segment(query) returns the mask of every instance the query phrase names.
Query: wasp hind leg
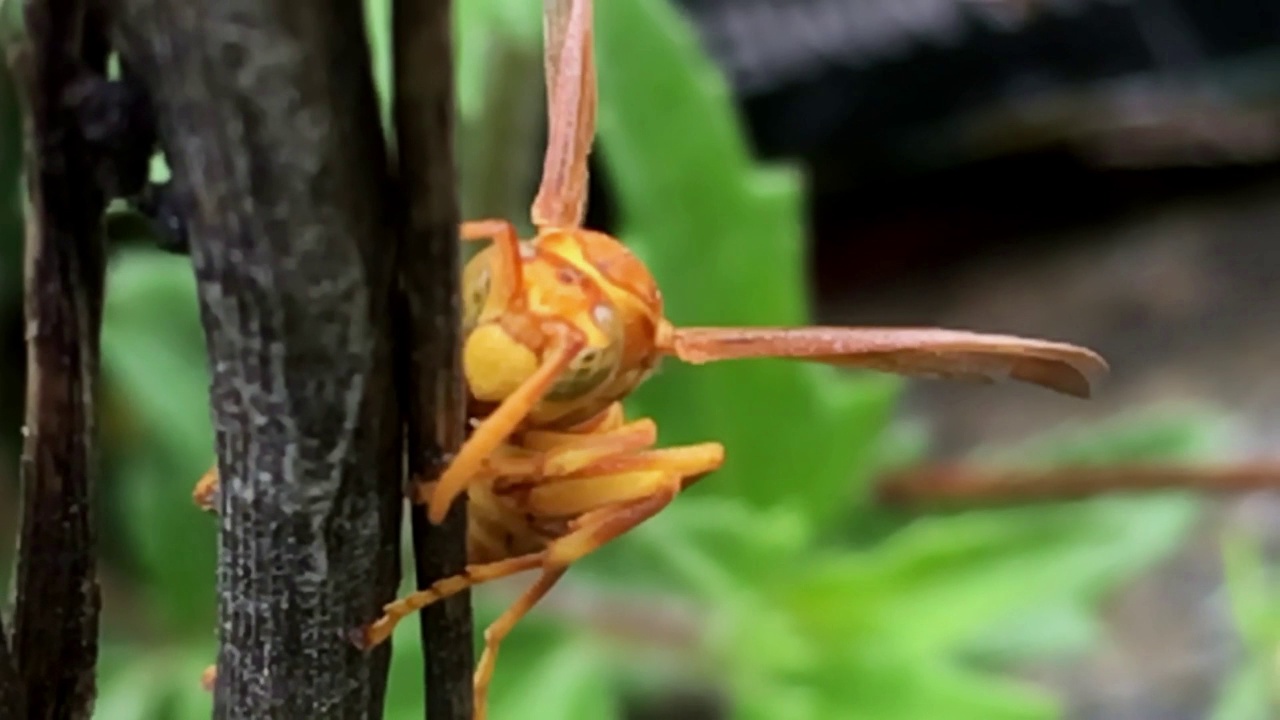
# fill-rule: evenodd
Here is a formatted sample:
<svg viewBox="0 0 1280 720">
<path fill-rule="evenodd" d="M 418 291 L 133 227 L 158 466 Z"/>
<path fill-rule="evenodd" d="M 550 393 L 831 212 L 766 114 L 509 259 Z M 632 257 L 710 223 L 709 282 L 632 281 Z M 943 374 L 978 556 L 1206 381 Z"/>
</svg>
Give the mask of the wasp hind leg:
<svg viewBox="0 0 1280 720">
<path fill-rule="evenodd" d="M 585 468 L 570 478 L 548 478 L 534 484 L 529 493 L 530 512 L 554 517 L 578 514 L 568 533 L 550 542 L 542 555 L 542 573 L 536 582 L 484 631 L 485 647 L 477 666 L 474 681 L 476 720 L 484 720 L 487 709 L 487 696 L 501 643 L 520 621 L 552 588 L 572 564 L 655 516 L 671 502 L 692 477 L 699 477 L 719 466 L 723 459 L 722 447 L 710 444 L 638 454 L 624 460 L 629 469 L 592 475 Z"/>
</svg>

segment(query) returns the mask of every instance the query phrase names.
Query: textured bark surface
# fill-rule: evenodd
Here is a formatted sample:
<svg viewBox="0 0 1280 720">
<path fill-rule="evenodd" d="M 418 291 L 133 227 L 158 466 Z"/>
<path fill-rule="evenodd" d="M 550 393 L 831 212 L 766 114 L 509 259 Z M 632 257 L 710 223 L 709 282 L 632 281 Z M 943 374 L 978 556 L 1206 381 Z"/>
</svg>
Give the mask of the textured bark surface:
<svg viewBox="0 0 1280 720">
<path fill-rule="evenodd" d="M 25 7 L 30 44 L 15 69 L 27 97 L 26 138 L 27 211 L 25 241 L 25 307 L 28 362 L 25 437 L 20 468 L 23 498 L 11 647 L 0 659 L 0 696 L 26 707 L 21 717 L 57 719 L 88 718 L 93 710 L 100 598 L 95 576 L 95 540 L 89 499 L 96 468 L 94 401 L 102 310 L 104 255 L 100 219 L 106 202 L 95 173 L 95 153 L 89 146 L 70 98 L 72 87 L 88 73 L 102 71 L 106 48 L 77 0 L 34 0 Z M 21 678 L 17 689 L 2 680 L 8 669 Z"/>
<path fill-rule="evenodd" d="M 154 98 L 161 141 L 173 172 L 174 191 L 183 199 L 212 373 L 211 397 L 220 475 L 219 652 L 214 714 L 218 718 L 380 718 L 389 647 L 363 653 L 351 642 L 351 633 L 378 616 L 397 584 L 401 483 L 400 425 L 391 381 L 390 318 L 396 233 L 392 194 L 359 1 L 351 0 L 111 0 L 116 47 Z"/>
<path fill-rule="evenodd" d="M 400 174 L 405 194 L 407 219 L 400 260 L 406 330 L 399 337 L 408 344 L 405 385 L 411 389 L 406 410 L 410 473 L 420 477 L 434 477 L 462 441 L 465 428 L 465 398 L 460 355 L 460 268 L 459 217 L 453 148 L 454 94 L 449 0 L 402 0 L 395 4 L 394 31 L 396 87 L 395 116 Z M 424 609 L 420 614 L 428 717 L 434 720 L 468 720 L 472 717 L 473 623 L 469 591 Z M 457 501 L 443 524 L 433 527 L 421 508 L 414 508 L 412 517 L 417 585 L 423 587 L 462 570 L 466 563 L 466 503 Z"/>
</svg>

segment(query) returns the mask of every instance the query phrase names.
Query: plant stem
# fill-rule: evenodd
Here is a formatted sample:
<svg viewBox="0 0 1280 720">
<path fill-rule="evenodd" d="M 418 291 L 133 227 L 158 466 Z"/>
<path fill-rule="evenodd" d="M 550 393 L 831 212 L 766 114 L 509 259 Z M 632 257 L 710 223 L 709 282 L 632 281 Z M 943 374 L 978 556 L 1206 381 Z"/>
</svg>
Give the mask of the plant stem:
<svg viewBox="0 0 1280 720">
<path fill-rule="evenodd" d="M 96 548 L 90 499 L 97 459 L 94 403 L 98 369 L 105 261 L 100 219 L 107 202 L 95 168 L 95 157 L 71 98 L 71 90 L 86 74 L 102 71 L 106 56 L 100 28 L 89 19 L 82 0 L 31 0 L 26 6 L 27 47 L 14 56 L 14 77 L 25 93 L 27 222 L 25 256 L 27 371 L 27 403 L 21 471 L 23 500 L 12 636 L 0 662 L 0 676 L 16 671 L 20 687 L 0 678 L 0 694 L 9 696 L 4 702 L 26 705 L 22 718 L 89 718 L 94 703 L 100 600 L 95 574 Z"/>
<path fill-rule="evenodd" d="M 459 208 L 453 142 L 456 111 L 449 0 L 396 0 L 393 10 L 395 97 L 393 112 L 406 217 L 399 258 L 403 304 L 401 341 L 406 343 L 403 384 L 408 387 L 406 415 L 409 468 L 412 478 L 434 478 L 461 444 L 465 434 L 466 398 L 460 351 L 461 338 Z M 433 720 L 468 720 L 472 717 L 473 615 L 468 591 L 426 607 L 420 614 L 426 693 L 426 715 Z M 461 572 L 466 564 L 467 513 L 465 500 L 456 503 L 441 526 L 431 525 L 421 507 L 412 508 L 412 521 L 417 587 L 424 588 L 441 578 Z"/>
<path fill-rule="evenodd" d="M 937 506 L 994 506 L 1077 500 L 1106 494 L 1175 491 L 1218 494 L 1280 489 L 1280 462 L 1261 461 L 1228 465 L 1200 466 L 1153 462 L 1071 466 L 1040 469 L 989 468 L 959 464 L 921 466 L 894 473 L 883 480 L 878 489 L 880 500 L 890 505 L 914 508 L 931 508 Z"/>
</svg>

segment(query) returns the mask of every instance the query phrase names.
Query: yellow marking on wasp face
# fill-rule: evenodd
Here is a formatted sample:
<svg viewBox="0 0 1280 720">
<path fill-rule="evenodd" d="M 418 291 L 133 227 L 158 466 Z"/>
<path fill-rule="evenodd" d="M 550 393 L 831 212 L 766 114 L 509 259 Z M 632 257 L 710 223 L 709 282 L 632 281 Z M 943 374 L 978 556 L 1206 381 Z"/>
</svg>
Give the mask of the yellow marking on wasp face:
<svg viewBox="0 0 1280 720">
<path fill-rule="evenodd" d="M 491 324 L 477 326 L 468 336 L 465 343 L 463 360 L 466 379 L 473 395 L 479 400 L 493 402 L 500 401 L 510 395 L 538 369 L 538 358 L 532 350 L 512 337 L 499 326 Z"/>
</svg>

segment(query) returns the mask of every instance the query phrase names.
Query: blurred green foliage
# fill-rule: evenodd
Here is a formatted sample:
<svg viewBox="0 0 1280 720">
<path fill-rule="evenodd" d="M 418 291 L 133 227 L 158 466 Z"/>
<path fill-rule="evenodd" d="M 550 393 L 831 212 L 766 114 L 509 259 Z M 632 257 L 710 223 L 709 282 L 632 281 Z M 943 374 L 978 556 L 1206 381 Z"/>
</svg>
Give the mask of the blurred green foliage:
<svg viewBox="0 0 1280 720">
<path fill-rule="evenodd" d="M 905 518 L 870 503 L 870 480 L 882 469 L 923 457 L 923 438 L 894 421 L 902 380 L 770 360 L 693 368 L 671 363 L 629 402 L 629 411 L 656 417 L 664 445 L 719 439 L 727 446 L 728 462 L 657 518 L 576 566 L 551 600 L 518 628 L 504 646 L 494 683 L 492 716 L 595 720 L 619 717 L 628 699 L 693 685 L 723 692 L 730 716 L 746 720 L 859 718 L 863 720 L 1036 720 L 1060 717 L 1058 701 L 1006 672 L 1022 661 L 1084 652 L 1099 633 L 1098 602 L 1174 549 L 1196 515 L 1194 500 L 1180 496 L 1096 500 L 1069 505 Z M 122 249 L 112 257 L 103 345 L 105 446 L 109 480 L 103 517 L 122 550 L 106 571 L 126 602 L 108 603 L 98 719 L 206 718 L 211 702 L 198 683 L 201 669 L 214 658 L 214 525 L 189 502 L 191 485 L 212 459 L 207 377 L 190 262 L 139 246 Z M 754 163 L 724 84 L 698 47 L 691 29 L 665 0 L 607 0 L 596 7 L 600 92 L 599 149 L 621 209 L 620 236 L 650 265 L 664 289 L 669 315 L 679 324 L 799 324 L 807 320 L 801 183 L 795 173 Z M 463 157 L 516 157 L 542 138 L 536 132 L 506 133 L 513 111 L 539 112 L 489 91 L 514 59 L 538 56 L 540 5 L 522 0 L 468 0 L 455 6 Z M 1031 463 L 1197 457 L 1214 452 L 1221 428 L 1202 417 L 1154 418 L 1044 438 L 1020 447 L 982 450 L 994 462 Z M 415 622 L 398 631 L 386 715 L 393 720 L 421 717 L 420 662 Z M 528 206 L 506 207 L 522 180 L 480 162 L 464 166 L 464 204 L 524 221 Z M 1242 618 L 1272 648 L 1279 624 L 1252 592 L 1255 567 L 1238 551 Z M 369 3 L 379 87 L 390 87 L 387 1 Z M 675 613 L 672 633 L 628 633 L 619 618 L 638 607 L 649 620 Z M 492 620 L 511 596 L 508 588 L 483 588 L 475 594 L 480 622 Z M 19 243 L 11 228 L 0 239 L 0 292 Z M 0 179 L 0 197 L 13 194 L 14 165 Z M 1260 648 L 1257 675 L 1270 671 Z"/>
<path fill-rule="evenodd" d="M 1259 543 L 1244 533 L 1238 532 L 1226 537 L 1223 552 L 1233 620 L 1243 641 L 1243 660 L 1220 694 L 1210 720 L 1268 720 L 1280 712 L 1280 581 L 1275 576 L 1274 568 L 1268 566 Z"/>
</svg>

